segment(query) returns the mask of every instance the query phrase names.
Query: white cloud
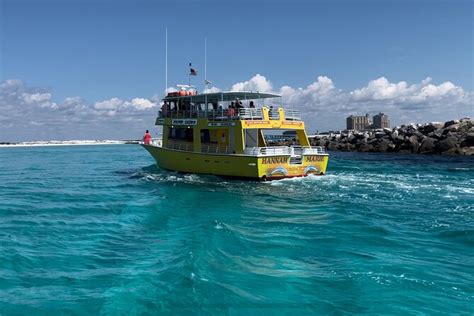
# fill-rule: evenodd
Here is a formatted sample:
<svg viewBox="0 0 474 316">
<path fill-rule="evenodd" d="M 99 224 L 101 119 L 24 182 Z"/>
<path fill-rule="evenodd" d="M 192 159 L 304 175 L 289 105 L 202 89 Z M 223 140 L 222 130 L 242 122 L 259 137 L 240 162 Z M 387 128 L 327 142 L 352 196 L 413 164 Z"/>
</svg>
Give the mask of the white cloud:
<svg viewBox="0 0 474 316">
<path fill-rule="evenodd" d="M 377 79 L 370 81 L 367 86 L 360 89 L 353 90 L 350 93 L 354 101 L 370 102 L 371 101 L 387 101 L 390 103 L 409 104 L 426 103 L 432 104 L 440 101 L 457 102 L 467 101 L 469 94 L 464 91 L 463 88 L 459 87 L 448 81 L 437 85 L 431 84 L 432 79 L 429 77 L 416 84 L 409 85 L 404 80 L 397 83 L 391 83 L 384 76 Z"/>
<path fill-rule="evenodd" d="M 156 104 L 152 102 L 148 99 L 140 98 L 134 98 L 133 100 L 132 98 L 131 105 L 134 107 L 138 109 L 148 109 L 154 107 Z"/>
<path fill-rule="evenodd" d="M 210 87 L 208 88 L 203 90 L 203 93 L 214 93 L 219 92 L 222 90 L 216 87 Z"/>
<path fill-rule="evenodd" d="M 113 98 L 89 104 L 83 99 L 77 96 L 65 98 L 63 102 L 53 102 L 53 94 L 45 88 L 32 88 L 27 86 L 20 80 L 8 80 L 0 83 L 0 134 L 0 141 L 12 141 L 48 139 L 103 138 L 118 138 L 122 139 L 139 138 L 144 130 L 153 126 L 157 105 L 155 98 L 151 99 L 139 97 L 128 100 L 123 100 L 119 98 Z"/>
<path fill-rule="evenodd" d="M 391 82 L 384 76 L 370 81 L 365 86 L 349 91 L 340 90 L 329 76 L 319 76 L 305 87 L 294 87 L 287 85 L 277 88 L 263 75 L 258 74 L 247 80 L 232 85 L 230 91 L 249 91 L 274 92 L 282 95 L 283 107 L 300 109 L 309 131 L 320 130 L 332 130 L 344 128 L 346 115 L 385 112 L 390 116 L 392 124 L 398 124 L 414 122 L 440 121 L 467 116 L 474 116 L 474 94 L 449 81 L 435 83 L 429 77 L 417 83 L 410 84 L 405 81 Z M 20 80 L 8 80 L 0 83 L 0 141 L 12 141 L 42 139 L 109 138 L 114 139 L 140 138 L 143 130 L 152 128 L 161 100 L 161 96 L 156 95 L 151 98 L 138 97 L 126 100 L 117 97 L 90 103 L 78 96 L 69 97 L 60 102 L 54 101 L 53 93 L 49 89 L 28 87 Z M 206 92 L 216 92 L 221 91 L 218 87 L 212 87 Z"/>
<path fill-rule="evenodd" d="M 113 110 L 123 106 L 124 102 L 124 101 L 118 98 L 115 97 L 108 100 L 101 101 L 94 104 L 94 108 L 98 110 Z"/>
<path fill-rule="evenodd" d="M 267 78 L 259 74 L 257 74 L 249 80 L 244 82 L 240 82 L 235 84 L 231 87 L 230 91 L 251 91 L 268 92 L 272 92 L 272 86 L 271 82 L 266 79 Z"/>
</svg>

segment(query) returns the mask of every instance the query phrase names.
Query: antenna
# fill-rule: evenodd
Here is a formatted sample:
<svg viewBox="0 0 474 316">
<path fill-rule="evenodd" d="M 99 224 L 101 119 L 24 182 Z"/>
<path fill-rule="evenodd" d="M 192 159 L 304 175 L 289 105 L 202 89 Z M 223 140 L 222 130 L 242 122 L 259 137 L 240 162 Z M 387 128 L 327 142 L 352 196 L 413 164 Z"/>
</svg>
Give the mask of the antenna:
<svg viewBox="0 0 474 316">
<path fill-rule="evenodd" d="M 168 86 L 168 30 L 166 27 L 165 32 L 165 96 Z"/>
<path fill-rule="evenodd" d="M 207 79 L 207 39 L 205 36 L 204 41 L 204 51 L 205 67 L 205 74 L 204 76 L 205 90 L 207 90 L 207 84 L 208 86 Z"/>
</svg>

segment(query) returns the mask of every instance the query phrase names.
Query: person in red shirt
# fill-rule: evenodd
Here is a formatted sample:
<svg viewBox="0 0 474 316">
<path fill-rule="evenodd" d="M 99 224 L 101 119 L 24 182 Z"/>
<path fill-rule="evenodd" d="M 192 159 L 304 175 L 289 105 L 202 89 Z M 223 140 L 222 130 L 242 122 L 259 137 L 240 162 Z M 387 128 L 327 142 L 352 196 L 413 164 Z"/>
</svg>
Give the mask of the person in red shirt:
<svg viewBox="0 0 474 316">
<path fill-rule="evenodd" d="M 149 130 L 146 130 L 146 132 L 143 138 L 143 141 L 145 145 L 150 145 L 152 136 L 151 135 L 149 132 Z"/>
</svg>

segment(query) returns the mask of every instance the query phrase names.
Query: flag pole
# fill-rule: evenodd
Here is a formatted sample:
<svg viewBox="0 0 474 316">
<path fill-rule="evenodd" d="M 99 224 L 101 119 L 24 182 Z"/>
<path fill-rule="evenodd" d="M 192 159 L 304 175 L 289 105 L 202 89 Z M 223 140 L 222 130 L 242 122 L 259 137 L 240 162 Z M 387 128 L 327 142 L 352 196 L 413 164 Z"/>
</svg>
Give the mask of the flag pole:
<svg viewBox="0 0 474 316">
<path fill-rule="evenodd" d="M 206 93 L 205 96 L 205 115 L 207 119 L 208 108 L 207 95 L 208 90 L 207 92 L 207 39 L 205 36 L 204 41 L 204 50 L 205 68 L 205 82 L 204 80 L 205 85 L 204 92 Z"/>
<path fill-rule="evenodd" d="M 165 33 L 165 97 L 168 86 L 168 30 L 166 26 Z"/>
</svg>

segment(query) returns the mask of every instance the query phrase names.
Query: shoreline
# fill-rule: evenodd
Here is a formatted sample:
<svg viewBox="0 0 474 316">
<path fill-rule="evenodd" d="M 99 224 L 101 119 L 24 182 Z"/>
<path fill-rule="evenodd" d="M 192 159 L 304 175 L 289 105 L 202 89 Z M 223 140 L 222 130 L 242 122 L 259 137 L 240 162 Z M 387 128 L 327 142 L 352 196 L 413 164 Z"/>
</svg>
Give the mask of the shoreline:
<svg viewBox="0 0 474 316">
<path fill-rule="evenodd" d="M 131 140 L 71 140 L 69 141 L 46 141 L 28 142 L 10 143 L 6 143 L 0 144 L 0 148 L 8 148 L 41 147 L 64 146 L 76 146 L 99 145 L 116 145 L 135 144 L 139 141 Z"/>
</svg>

